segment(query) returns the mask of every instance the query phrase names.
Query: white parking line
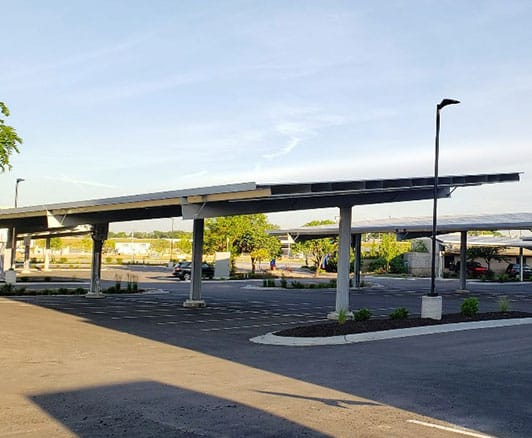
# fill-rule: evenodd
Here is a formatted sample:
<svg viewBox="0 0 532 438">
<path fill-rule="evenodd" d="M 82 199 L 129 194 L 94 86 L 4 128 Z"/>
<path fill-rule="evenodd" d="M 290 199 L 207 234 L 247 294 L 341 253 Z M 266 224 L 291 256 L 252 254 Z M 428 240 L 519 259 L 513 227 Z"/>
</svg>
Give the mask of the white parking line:
<svg viewBox="0 0 532 438">
<path fill-rule="evenodd" d="M 423 426 L 456 433 L 459 434 L 479 438 L 494 438 L 493 436 L 475 432 L 465 429 L 456 427 L 452 427 L 444 426 L 426 422 L 415 420 L 407 420 L 407 422 Z"/>
</svg>

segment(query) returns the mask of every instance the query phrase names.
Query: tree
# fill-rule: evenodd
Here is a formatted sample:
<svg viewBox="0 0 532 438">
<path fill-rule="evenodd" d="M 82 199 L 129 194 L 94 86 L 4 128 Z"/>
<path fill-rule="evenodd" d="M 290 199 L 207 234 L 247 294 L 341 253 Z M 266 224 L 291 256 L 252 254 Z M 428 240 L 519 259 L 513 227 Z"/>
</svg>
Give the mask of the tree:
<svg viewBox="0 0 532 438">
<path fill-rule="evenodd" d="M 5 171 L 6 169 L 11 169 L 10 157 L 14 152 L 19 153 L 18 145 L 22 144 L 22 139 L 17 135 L 16 131 L 12 126 L 6 125 L 3 118 L 0 118 L 0 171 Z M 9 110 L 5 103 L 0 101 L 0 113 L 7 118 L 10 114 Z"/>
<path fill-rule="evenodd" d="M 300 252 L 304 254 L 306 263 L 307 265 L 309 257 L 315 268 L 315 276 L 318 276 L 327 256 L 328 256 L 337 251 L 337 244 L 336 239 L 326 238 L 322 238 L 320 239 L 312 239 L 297 245 L 296 249 Z M 335 221 L 328 220 L 313 220 L 302 225 L 306 227 L 314 227 L 324 225 L 334 225 Z"/>
<path fill-rule="evenodd" d="M 63 245 L 62 239 L 59 237 L 54 237 L 50 239 L 50 248 L 57 251 L 62 249 Z"/>
<path fill-rule="evenodd" d="M 186 237 L 183 237 L 178 240 L 174 241 L 173 245 L 175 250 L 185 254 L 191 254 L 192 252 L 192 242 L 190 238 Z"/>
<path fill-rule="evenodd" d="M 324 220 L 313 220 L 303 225 L 305 227 L 310 227 L 326 225 L 334 225 L 337 223 L 332 220 L 328 219 Z"/>
<path fill-rule="evenodd" d="M 315 276 L 318 276 L 327 256 L 332 254 L 337 251 L 337 243 L 336 239 L 328 238 L 324 238 L 320 239 L 313 239 L 305 242 L 309 251 L 309 255 L 315 267 Z"/>
<path fill-rule="evenodd" d="M 403 252 L 401 250 L 398 244 L 395 234 L 391 233 L 386 233 L 381 236 L 381 241 L 378 250 L 379 255 L 385 260 L 386 264 L 386 273 L 390 270 L 390 261 Z"/>
<path fill-rule="evenodd" d="M 265 214 L 253 214 L 247 215 L 214 218 L 206 220 L 204 246 L 205 252 L 210 253 L 217 251 L 229 251 L 232 256 L 239 255 L 243 253 L 247 253 L 251 255 L 252 272 L 255 272 L 256 262 L 255 251 L 259 249 L 266 249 L 272 258 L 276 256 L 280 253 L 280 244 L 277 238 L 269 235 L 267 231 L 278 228 L 276 225 L 269 223 Z"/>
<path fill-rule="evenodd" d="M 477 258 L 481 258 L 487 263 L 488 273 L 490 272 L 490 264 L 491 260 L 503 261 L 507 260 L 505 256 L 500 254 L 506 247 L 491 247 L 487 246 L 485 247 L 472 247 L 467 249 L 466 254 L 468 260 L 473 260 Z"/>
<path fill-rule="evenodd" d="M 170 248 L 170 243 L 168 240 L 162 239 L 158 238 L 160 239 L 155 239 L 150 241 L 150 249 L 159 254 L 164 255 Z"/>
</svg>

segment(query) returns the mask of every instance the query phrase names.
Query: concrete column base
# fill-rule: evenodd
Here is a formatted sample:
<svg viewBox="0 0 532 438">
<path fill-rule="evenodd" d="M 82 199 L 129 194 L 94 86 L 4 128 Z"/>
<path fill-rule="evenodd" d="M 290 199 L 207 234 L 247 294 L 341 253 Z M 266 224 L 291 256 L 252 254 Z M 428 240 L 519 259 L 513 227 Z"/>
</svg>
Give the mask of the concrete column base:
<svg viewBox="0 0 532 438">
<path fill-rule="evenodd" d="M 8 284 L 16 284 L 16 271 L 12 269 L 8 269 L 10 270 L 5 271 L 5 283 Z"/>
<path fill-rule="evenodd" d="M 192 300 L 188 299 L 184 302 L 183 303 L 183 307 L 188 308 L 201 308 L 206 307 L 206 304 L 204 300 Z"/>
<path fill-rule="evenodd" d="M 106 296 L 102 293 L 100 292 L 96 293 L 92 292 L 88 292 L 85 296 L 87 298 L 105 298 Z"/>
<path fill-rule="evenodd" d="M 332 320 L 338 320 L 338 312 L 334 311 L 327 314 L 327 319 Z M 348 319 L 353 319 L 353 312 L 347 312 L 346 317 Z"/>
<path fill-rule="evenodd" d="M 422 296 L 421 317 L 424 318 L 428 318 L 437 320 L 441 320 L 442 316 L 442 296 Z"/>
</svg>

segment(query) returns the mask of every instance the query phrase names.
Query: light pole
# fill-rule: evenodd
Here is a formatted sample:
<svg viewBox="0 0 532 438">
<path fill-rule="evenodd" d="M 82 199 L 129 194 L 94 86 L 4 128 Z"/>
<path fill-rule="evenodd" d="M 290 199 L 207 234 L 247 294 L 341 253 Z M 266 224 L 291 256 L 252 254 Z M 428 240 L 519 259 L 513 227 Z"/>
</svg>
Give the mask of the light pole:
<svg viewBox="0 0 532 438">
<path fill-rule="evenodd" d="M 435 148 L 434 177 L 433 206 L 432 240 L 431 263 L 431 281 L 430 292 L 428 295 L 433 297 L 438 295 L 435 290 L 436 258 L 436 245 L 437 223 L 437 211 L 438 189 L 438 173 L 439 151 L 440 112 L 440 110 L 446 106 L 460 103 L 460 101 L 452 99 L 443 99 L 436 107 L 436 125 Z"/>
<path fill-rule="evenodd" d="M 16 230 L 13 226 L 12 231 L 11 262 L 11 269 L 15 270 L 16 264 Z M 15 192 L 14 207 L 17 208 L 18 206 L 18 187 L 19 183 L 25 181 L 25 179 L 21 178 L 17 178 L 16 181 Z"/>
</svg>

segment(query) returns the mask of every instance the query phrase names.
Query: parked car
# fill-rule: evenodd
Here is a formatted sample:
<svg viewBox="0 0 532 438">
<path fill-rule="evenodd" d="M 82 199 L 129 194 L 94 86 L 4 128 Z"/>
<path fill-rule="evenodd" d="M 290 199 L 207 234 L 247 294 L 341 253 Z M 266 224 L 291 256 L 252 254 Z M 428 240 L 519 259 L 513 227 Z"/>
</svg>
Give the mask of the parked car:
<svg viewBox="0 0 532 438">
<path fill-rule="evenodd" d="M 191 280 L 192 262 L 180 262 L 175 266 L 172 274 L 181 280 Z M 204 262 L 202 265 L 202 277 L 205 277 L 211 280 L 214 276 L 214 267 L 209 264 Z"/>
<path fill-rule="evenodd" d="M 488 268 L 475 261 L 469 261 L 466 265 L 466 274 L 471 277 L 478 277 L 489 274 L 488 273 Z M 455 267 L 455 272 L 459 273 L 460 271 L 460 262 L 457 262 L 456 266 Z"/>
<path fill-rule="evenodd" d="M 506 270 L 506 274 L 511 277 L 514 278 L 520 277 L 521 265 L 516 263 L 510 263 L 507 268 Z M 525 264 L 523 267 L 523 277 L 529 279 L 532 277 L 532 268 L 528 265 Z"/>
</svg>

